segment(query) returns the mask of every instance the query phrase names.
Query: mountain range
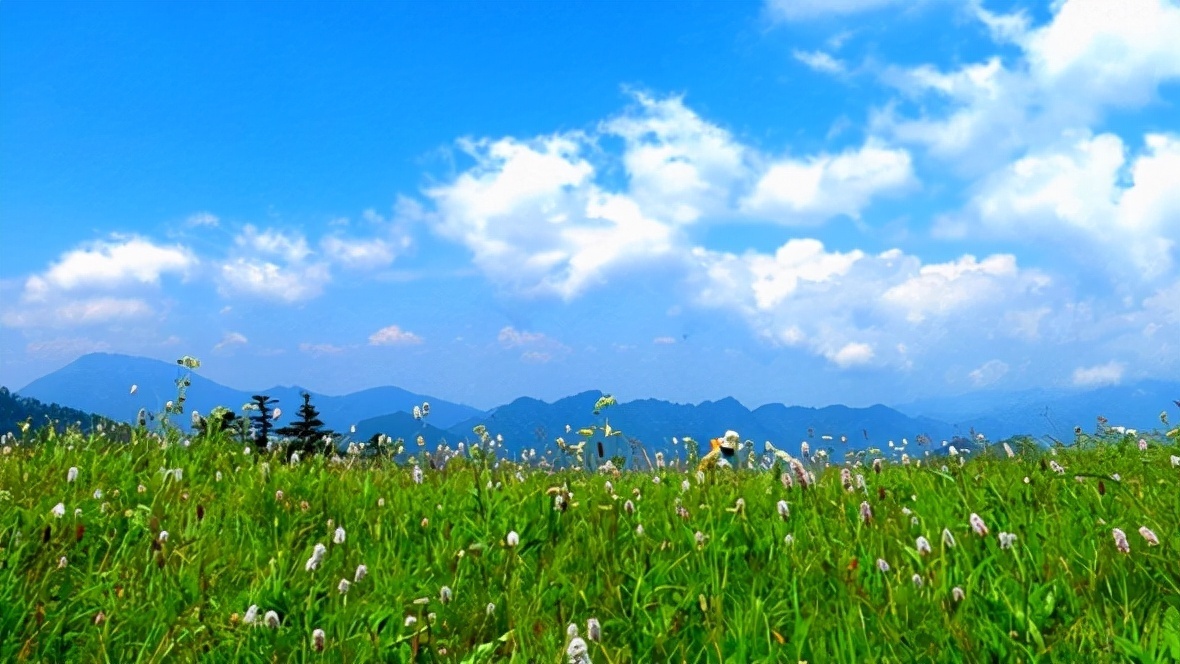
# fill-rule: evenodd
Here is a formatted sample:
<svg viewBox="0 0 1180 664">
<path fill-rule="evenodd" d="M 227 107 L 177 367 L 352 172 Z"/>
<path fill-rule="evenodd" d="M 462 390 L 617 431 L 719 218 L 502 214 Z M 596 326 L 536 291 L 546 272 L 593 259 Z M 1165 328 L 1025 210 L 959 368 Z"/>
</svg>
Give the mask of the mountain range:
<svg viewBox="0 0 1180 664">
<path fill-rule="evenodd" d="M 993 441 L 1020 434 L 1069 440 L 1076 425 L 1092 432 L 1097 415 L 1105 416 L 1111 424 L 1146 430 L 1160 428 L 1159 411 L 1167 409 L 1178 419 L 1171 400 L 1180 397 L 1180 382 L 1146 381 L 1082 391 L 1030 390 L 1018 392 L 984 392 L 922 400 L 892 407 L 882 405 L 860 408 L 837 405 L 815 408 L 768 403 L 751 410 L 732 397 L 690 405 L 652 399 L 623 402 L 596 416 L 592 413 L 601 391 L 582 392 L 550 403 L 526 396 L 488 411 L 391 386 L 374 388 L 340 396 L 324 395 L 308 391 L 326 426 L 340 433 L 352 433 L 350 439 L 363 441 L 380 432 L 411 444 L 420 434 L 429 445 L 473 439 L 472 428 L 483 423 L 493 435 L 502 435 L 509 452 L 545 445 L 561 435 L 573 443 L 578 428 L 608 423 L 624 435 L 609 440 L 605 454 L 614 455 L 614 445 L 625 446 L 628 438 L 641 441 L 648 450 L 662 449 L 674 452 L 673 439 L 689 437 L 702 442 L 733 428 L 745 439 L 794 451 L 806 439 L 814 448 L 857 449 L 926 436 L 935 441 L 966 437 L 977 430 Z M 190 372 L 178 365 L 147 358 L 94 352 L 19 389 L 19 395 L 124 421 L 132 421 L 140 408 L 159 413 L 167 401 L 176 398 L 176 380 Z M 260 390 L 238 390 L 201 377 L 199 369 L 192 373 L 185 407 L 206 413 L 218 404 L 237 410 L 257 393 L 277 399 L 282 412 L 279 423 L 288 424 L 295 415 L 303 388 L 282 385 Z M 429 416 L 419 421 L 412 417 L 413 406 L 430 402 Z M 185 426 L 189 418 L 181 416 L 176 423 Z M 575 433 L 566 434 L 567 424 Z"/>
</svg>

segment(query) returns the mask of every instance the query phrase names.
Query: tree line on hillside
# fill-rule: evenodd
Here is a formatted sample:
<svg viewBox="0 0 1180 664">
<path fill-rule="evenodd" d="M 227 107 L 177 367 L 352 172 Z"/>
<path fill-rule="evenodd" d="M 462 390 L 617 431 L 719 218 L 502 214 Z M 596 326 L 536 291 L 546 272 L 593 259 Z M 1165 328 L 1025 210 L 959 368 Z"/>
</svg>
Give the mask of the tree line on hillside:
<svg viewBox="0 0 1180 664">
<path fill-rule="evenodd" d="M 130 426 L 125 423 L 72 408 L 61 406 L 55 403 L 46 404 L 36 399 L 20 396 L 12 392 L 6 387 L 0 386 L 0 436 L 10 433 L 19 437 L 25 427 L 38 429 L 50 424 L 57 433 L 63 433 L 71 426 L 76 426 L 84 433 L 92 433 L 100 424 L 102 429 L 109 437 L 130 440 Z"/>
</svg>

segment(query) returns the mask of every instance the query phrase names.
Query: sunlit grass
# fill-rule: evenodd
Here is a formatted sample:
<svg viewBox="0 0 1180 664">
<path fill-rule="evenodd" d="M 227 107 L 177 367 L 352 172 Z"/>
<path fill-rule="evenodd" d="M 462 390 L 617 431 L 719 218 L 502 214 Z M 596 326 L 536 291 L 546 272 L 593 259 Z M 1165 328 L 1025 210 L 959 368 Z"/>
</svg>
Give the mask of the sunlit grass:
<svg viewBox="0 0 1180 664">
<path fill-rule="evenodd" d="M 465 452 L 435 471 L 423 460 L 420 485 L 410 465 L 378 458 L 333 460 L 317 455 L 287 466 L 281 453 L 259 454 L 224 436 L 196 437 L 186 447 L 175 430 L 163 439 L 140 428 L 129 445 L 91 436 L 31 431 L 4 447 L 0 469 L 0 661 L 565 661 L 573 622 L 595 662 L 1133 661 L 1173 661 L 1180 656 L 1180 461 L 1175 443 L 1153 438 L 1143 451 L 1129 435 L 1056 450 L 954 457 L 850 467 L 848 491 L 838 466 L 810 465 L 818 484 L 786 487 L 779 470 L 714 470 L 703 476 L 670 468 L 610 476 L 570 470 L 551 472 Z M 1125 531 L 1131 552 L 1118 551 L 1114 529 Z M 601 623 L 601 640 L 586 639 L 591 618 Z M 969 520 L 977 513 L 988 533 L 980 537 Z M 1001 546 L 1000 532 L 1016 536 L 1008 548 Z M 326 550 L 309 572 L 317 543 Z M 1140 532 L 1141 526 L 1159 538 L 1155 547 Z M 917 537 L 925 537 L 931 551 L 919 553 Z M 323 630 L 323 651 L 316 650 L 316 630 Z M 264 624 L 272 610 L 280 626 Z M 258 623 L 245 621 L 253 604 Z"/>
</svg>

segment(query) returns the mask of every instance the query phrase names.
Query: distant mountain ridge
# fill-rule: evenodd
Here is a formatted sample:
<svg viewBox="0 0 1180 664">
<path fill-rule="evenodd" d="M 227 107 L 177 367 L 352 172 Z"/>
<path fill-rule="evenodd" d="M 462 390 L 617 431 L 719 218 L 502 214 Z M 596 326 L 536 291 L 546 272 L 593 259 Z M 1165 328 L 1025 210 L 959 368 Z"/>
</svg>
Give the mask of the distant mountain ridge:
<svg viewBox="0 0 1180 664">
<path fill-rule="evenodd" d="M 566 434 L 566 426 L 576 429 L 609 420 L 613 428 L 643 443 L 648 450 L 674 450 L 671 439 L 691 437 L 702 443 L 731 429 L 760 448 L 767 440 L 779 448 L 795 451 L 807 440 L 813 449 L 830 446 L 836 453 L 873 446 L 885 449 L 890 441 L 915 443 L 919 435 L 928 436 L 935 444 L 980 431 L 993 441 L 1019 434 L 1069 440 L 1076 425 L 1093 432 L 1097 415 L 1105 416 L 1111 424 L 1148 431 L 1159 427 L 1159 412 L 1172 407 L 1172 399 L 1180 398 L 1180 382 L 1144 381 L 1135 384 L 1080 391 L 1035 389 L 1009 393 L 979 393 L 921 400 L 895 407 L 878 404 L 864 409 L 837 405 L 816 408 L 767 403 L 751 410 L 732 397 L 692 405 L 647 398 L 618 404 L 596 418 L 591 411 L 602 392 L 589 391 L 548 402 L 526 396 L 488 411 L 390 386 L 373 388 L 342 396 L 311 395 L 325 425 L 345 435 L 356 425 L 352 440 L 365 441 L 378 432 L 402 439 L 411 447 L 420 434 L 429 446 L 474 439 L 472 428 L 481 424 L 503 437 L 509 451 L 544 447 L 560 435 L 573 443 L 577 434 Z M 124 421 L 132 421 L 140 407 L 157 413 L 176 393 L 174 382 L 186 370 L 168 362 L 132 356 L 97 353 L 86 356 L 21 388 L 19 394 Z M 237 410 L 258 392 L 277 399 L 283 412 L 280 423 L 289 423 L 299 405 L 301 388 L 280 386 L 265 390 L 236 390 L 202 377 L 199 370 L 193 373 L 186 406 L 205 413 L 220 404 Z M 416 421 L 408 414 L 424 401 L 431 403 L 430 416 Z M 135 396 L 128 393 L 132 383 L 140 386 Z"/>
<path fill-rule="evenodd" d="M 65 367 L 36 380 L 18 391 L 20 395 L 34 398 L 47 403 L 57 403 L 123 421 L 132 421 L 141 407 L 153 412 L 160 412 L 167 402 L 176 398 L 175 380 L 189 372 L 179 365 L 148 358 L 106 353 L 92 353 L 79 358 Z M 348 433 L 351 426 L 365 419 L 400 411 L 411 412 L 414 405 L 430 402 L 432 422 L 447 426 L 473 417 L 483 412 L 475 408 L 427 395 L 416 394 L 397 387 L 377 387 L 342 396 L 329 396 L 310 391 L 312 402 L 326 426 L 340 433 Z M 202 376 L 199 369 L 193 372 L 185 406 L 205 414 L 218 405 L 238 410 L 256 394 L 264 394 L 276 399 L 282 414 L 278 420 L 280 425 L 288 423 L 295 417 L 303 389 L 296 386 L 279 386 L 261 390 L 240 390 L 224 386 Z M 138 385 L 136 394 L 130 394 L 131 385 Z"/>
</svg>

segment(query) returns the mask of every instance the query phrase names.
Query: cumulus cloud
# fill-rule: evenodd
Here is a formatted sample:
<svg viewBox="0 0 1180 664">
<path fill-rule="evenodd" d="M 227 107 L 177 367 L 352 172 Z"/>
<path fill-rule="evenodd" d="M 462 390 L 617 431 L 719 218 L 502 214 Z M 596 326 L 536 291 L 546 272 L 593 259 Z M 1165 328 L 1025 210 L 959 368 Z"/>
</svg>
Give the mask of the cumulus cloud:
<svg viewBox="0 0 1180 664">
<path fill-rule="evenodd" d="M 815 71 L 828 74 L 837 75 L 846 73 L 846 66 L 842 61 L 823 51 L 805 51 L 796 49 L 792 52 L 792 56 L 797 60 L 809 68 Z"/>
<path fill-rule="evenodd" d="M 755 220 L 789 224 L 815 224 L 839 215 L 857 217 L 877 196 L 900 191 L 916 183 L 909 154 L 874 139 L 844 153 L 782 158 L 767 155 L 738 141 L 729 131 L 698 116 L 679 97 L 657 98 L 637 92 L 632 108 L 598 125 L 595 134 L 573 132 L 525 140 L 514 138 L 464 140 L 458 145 L 475 163 L 453 179 L 424 191 L 435 208 L 421 215 L 438 233 L 469 248 L 476 266 L 495 283 L 526 295 L 553 295 L 570 300 L 633 266 L 684 265 L 692 246 L 689 229 L 699 225 Z M 601 138 L 622 139 L 623 148 L 618 165 L 627 179 L 621 184 L 604 176 L 615 172 L 610 156 L 597 147 Z"/>
<path fill-rule="evenodd" d="M 300 343 L 298 347 L 300 351 L 314 356 L 331 355 L 335 355 L 343 352 L 346 348 L 329 343 L 318 343 L 316 344 L 303 342 L 305 343 Z"/>
<path fill-rule="evenodd" d="M 240 257 L 221 263 L 219 270 L 219 291 L 224 297 L 243 294 L 290 303 L 300 302 L 319 296 L 331 279 L 327 265 L 322 263 L 283 265 L 255 258 Z"/>
<path fill-rule="evenodd" d="M 1062 148 L 1036 152 L 1020 159 L 988 179 L 971 202 L 976 213 L 986 227 L 1010 236 L 1026 236 L 1032 231 L 1057 242 L 1080 240 L 1088 259 L 1097 254 L 1101 261 L 1121 270 L 1121 266 L 1131 266 L 1136 274 L 1150 280 L 1170 272 L 1176 237 L 1180 236 L 1180 189 L 1177 178 L 1180 171 L 1180 137 L 1155 133 L 1147 136 L 1143 152 L 1129 160 L 1125 144 L 1114 134 L 1082 137 Z"/>
<path fill-rule="evenodd" d="M 231 331 L 224 334 L 221 340 L 213 348 L 213 352 L 219 352 L 235 346 L 246 345 L 248 341 L 247 337 L 240 333 Z"/>
<path fill-rule="evenodd" d="M 118 321 L 148 319 L 154 314 L 152 307 L 143 300 L 136 298 L 105 297 L 73 299 L 47 306 L 24 306 L 6 311 L 0 319 L 5 326 L 15 328 L 28 328 L 45 327 L 56 328 L 106 324 Z"/>
<path fill-rule="evenodd" d="M 1084 387 L 1093 387 L 1107 385 L 1115 385 L 1121 382 L 1125 369 L 1125 365 L 1121 363 L 1112 361 L 1104 364 L 1087 367 L 1079 367 L 1073 373 L 1072 379 L 1075 386 Z"/>
<path fill-rule="evenodd" d="M 409 331 L 401 329 L 397 324 L 382 328 L 370 335 L 368 340 L 370 345 L 375 346 L 398 345 L 408 345 L 419 344 L 423 341 L 421 337 Z"/>
<path fill-rule="evenodd" d="M 856 250 L 848 252 L 830 251 L 815 239 L 793 239 L 771 254 L 750 251 L 740 255 L 697 248 L 692 254 L 699 267 L 690 285 L 700 305 L 736 312 L 755 333 L 772 344 L 802 348 L 840 368 L 867 365 L 909 368 L 915 357 L 942 352 L 948 339 L 981 341 L 997 331 L 991 321 L 1000 319 L 1004 310 L 1037 304 L 1054 294 L 1046 293 L 1051 281 L 1037 271 L 1019 268 L 1012 256 L 996 255 L 979 260 L 969 255 L 944 263 L 923 264 L 920 259 L 895 249 L 872 255 Z"/>
<path fill-rule="evenodd" d="M 986 362 L 969 373 L 968 377 L 976 387 L 983 387 L 994 384 L 1005 376 L 1009 370 L 1009 365 L 1001 360 L 993 359 Z"/>
<path fill-rule="evenodd" d="M 500 330 L 497 336 L 497 341 L 504 349 L 522 348 L 521 358 L 523 361 L 531 363 L 544 363 L 568 354 L 571 349 L 560 342 L 542 333 L 518 330 L 512 326 L 506 326 Z"/>
<path fill-rule="evenodd" d="M 133 238 L 93 242 L 66 253 L 43 273 L 31 276 L 26 280 L 23 296 L 25 302 L 45 302 L 56 294 L 87 290 L 109 290 L 131 285 L 158 285 L 162 275 L 171 273 L 186 276 L 199 262 L 189 248 L 178 245 L 168 246 L 158 245 L 142 238 Z"/>
<path fill-rule="evenodd" d="M 856 219 L 873 198 L 881 194 L 901 191 L 916 184 L 909 153 L 904 150 L 888 148 L 872 142 L 858 148 L 835 155 L 821 154 L 801 160 L 787 159 L 773 162 L 758 181 L 751 195 L 741 202 L 742 210 L 751 215 L 792 224 L 816 223 L 842 214 Z"/>
<path fill-rule="evenodd" d="M 348 239 L 337 236 L 329 236 L 321 240 L 321 246 L 326 256 L 332 261 L 348 269 L 365 270 L 387 266 L 392 263 L 396 255 L 394 246 L 381 238 L 359 239 Z"/>
</svg>

